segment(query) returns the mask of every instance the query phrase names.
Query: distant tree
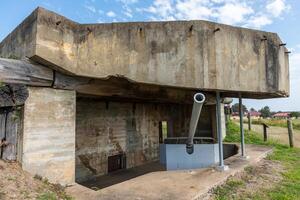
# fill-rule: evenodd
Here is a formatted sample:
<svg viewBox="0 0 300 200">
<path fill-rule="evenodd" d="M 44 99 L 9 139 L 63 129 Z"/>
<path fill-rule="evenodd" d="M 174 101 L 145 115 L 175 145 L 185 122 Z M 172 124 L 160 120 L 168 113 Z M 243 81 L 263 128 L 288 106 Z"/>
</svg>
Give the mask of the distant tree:
<svg viewBox="0 0 300 200">
<path fill-rule="evenodd" d="M 239 103 L 235 103 L 237 104 L 232 105 L 232 112 L 239 112 Z M 243 111 L 246 112 L 248 111 L 246 106 L 244 105 L 242 105 Z"/>
<path fill-rule="evenodd" d="M 257 111 L 253 108 L 251 108 L 250 110 L 251 112 L 255 112 Z"/>
<path fill-rule="evenodd" d="M 293 117 L 295 117 L 297 120 L 300 116 L 300 112 L 291 112 L 290 116 Z"/>
<path fill-rule="evenodd" d="M 258 111 L 260 112 L 262 117 L 265 118 L 271 117 L 271 111 L 269 107 L 267 106 L 264 107 L 260 110 Z"/>
</svg>

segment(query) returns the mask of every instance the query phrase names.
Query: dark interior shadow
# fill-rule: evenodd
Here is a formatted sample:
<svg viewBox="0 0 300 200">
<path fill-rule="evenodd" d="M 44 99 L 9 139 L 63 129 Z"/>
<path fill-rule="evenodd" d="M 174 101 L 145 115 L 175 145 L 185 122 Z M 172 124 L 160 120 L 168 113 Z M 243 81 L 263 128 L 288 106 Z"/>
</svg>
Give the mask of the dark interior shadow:
<svg viewBox="0 0 300 200">
<path fill-rule="evenodd" d="M 140 166 L 128 169 L 122 169 L 102 176 L 98 176 L 83 182 L 78 183 L 94 190 L 98 190 L 126 181 L 145 174 L 158 171 L 164 171 L 166 170 L 164 165 L 163 165 L 158 162 L 154 162 Z"/>
</svg>

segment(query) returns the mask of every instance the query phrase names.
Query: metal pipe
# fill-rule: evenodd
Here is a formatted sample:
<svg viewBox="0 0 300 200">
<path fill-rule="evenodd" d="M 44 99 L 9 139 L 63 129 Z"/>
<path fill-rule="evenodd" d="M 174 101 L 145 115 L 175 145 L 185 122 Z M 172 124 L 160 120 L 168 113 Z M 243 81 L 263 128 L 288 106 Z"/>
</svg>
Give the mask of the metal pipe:
<svg viewBox="0 0 300 200">
<path fill-rule="evenodd" d="M 198 123 L 199 118 L 201 113 L 202 107 L 205 100 L 205 98 L 204 94 L 200 93 L 196 93 L 194 96 L 194 102 L 192 112 L 189 129 L 189 133 L 186 145 L 186 150 L 188 154 L 192 154 L 194 151 L 194 146 L 193 141 L 195 133 Z"/>
<path fill-rule="evenodd" d="M 222 139 L 223 141 L 222 133 L 221 116 L 221 105 L 220 94 L 218 91 L 216 94 L 216 109 L 217 125 L 218 138 L 219 152 L 219 166 L 223 168 L 224 167 L 223 152 L 223 144 Z"/>
<path fill-rule="evenodd" d="M 240 123 L 240 127 L 241 143 L 241 153 L 243 158 L 245 155 L 245 150 L 244 135 L 243 120 L 244 115 L 243 108 L 242 100 L 242 96 L 243 95 L 239 94 L 239 109 Z"/>
</svg>

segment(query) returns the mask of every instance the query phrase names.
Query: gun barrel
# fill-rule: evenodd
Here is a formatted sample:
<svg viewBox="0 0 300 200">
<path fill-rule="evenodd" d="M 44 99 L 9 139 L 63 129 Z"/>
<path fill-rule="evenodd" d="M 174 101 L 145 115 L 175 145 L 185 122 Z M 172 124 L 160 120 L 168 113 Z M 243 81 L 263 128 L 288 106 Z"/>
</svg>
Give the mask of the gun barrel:
<svg viewBox="0 0 300 200">
<path fill-rule="evenodd" d="M 194 151 L 194 146 L 193 141 L 197 126 L 201 112 L 203 104 L 205 101 L 205 95 L 201 93 L 196 93 L 194 96 L 194 100 L 192 112 L 189 129 L 189 133 L 186 146 L 186 150 L 188 154 L 192 154 Z"/>
</svg>

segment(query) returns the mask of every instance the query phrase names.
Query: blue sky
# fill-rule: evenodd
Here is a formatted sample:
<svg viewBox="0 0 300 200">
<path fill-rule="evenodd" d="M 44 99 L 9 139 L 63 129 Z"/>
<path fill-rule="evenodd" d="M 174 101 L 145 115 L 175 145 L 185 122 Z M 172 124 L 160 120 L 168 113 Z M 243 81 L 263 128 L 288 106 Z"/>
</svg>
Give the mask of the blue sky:
<svg viewBox="0 0 300 200">
<path fill-rule="evenodd" d="M 290 55 L 291 89 L 291 97 L 283 99 L 261 100 L 245 100 L 245 105 L 258 109 L 266 105 L 270 106 L 272 110 L 279 111 L 288 111 L 296 110 L 300 111 L 300 0 L 8 0 L 1 0 L 0 9 L 0 41 L 8 34 L 28 15 L 38 6 L 54 11 L 80 23 L 107 23 L 121 21 L 143 21 L 166 20 L 180 20 L 203 19 L 233 25 L 258 29 L 278 33 L 282 40 L 288 44 L 287 47 L 293 52 Z"/>
</svg>

